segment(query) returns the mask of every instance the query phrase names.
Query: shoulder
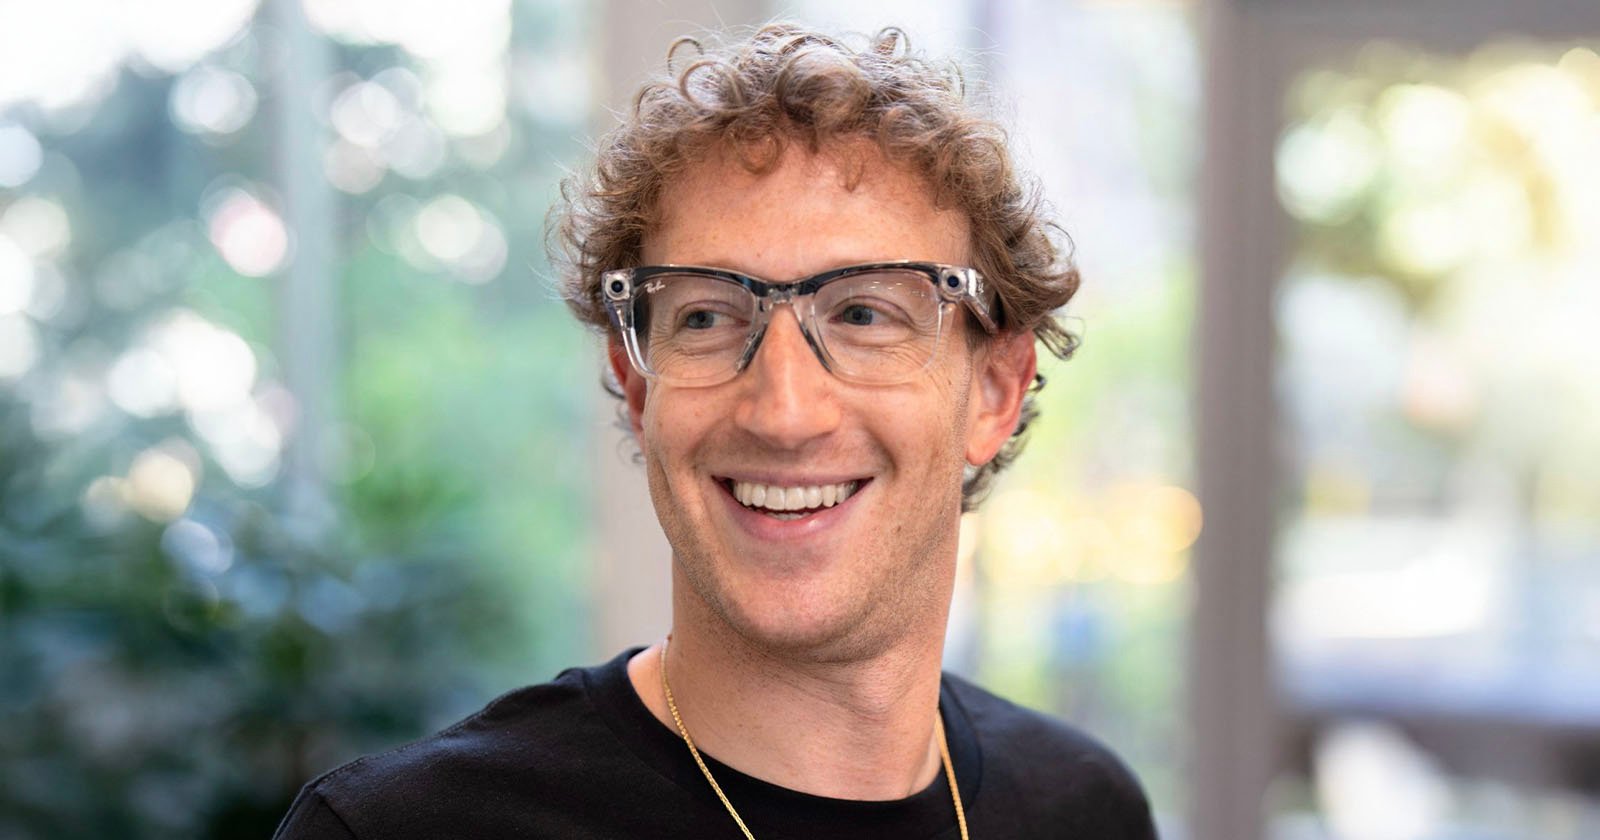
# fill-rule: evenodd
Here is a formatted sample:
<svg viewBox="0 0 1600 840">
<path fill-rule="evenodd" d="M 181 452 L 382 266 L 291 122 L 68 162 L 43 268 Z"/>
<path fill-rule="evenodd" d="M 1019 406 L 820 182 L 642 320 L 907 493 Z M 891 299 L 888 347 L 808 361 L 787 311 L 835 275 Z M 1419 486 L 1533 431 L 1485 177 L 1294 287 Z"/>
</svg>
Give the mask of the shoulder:
<svg viewBox="0 0 1600 840">
<path fill-rule="evenodd" d="M 1044 809 L 1050 813 L 1039 816 L 1063 828 L 1069 824 L 1085 836 L 1112 838 L 1154 838 L 1154 831 L 1147 798 L 1135 774 L 1110 748 L 1086 732 L 1053 717 L 1018 705 L 957 677 L 946 676 L 947 684 L 974 729 L 983 756 L 982 797 L 1008 811 L 1022 813 Z"/>
<path fill-rule="evenodd" d="M 330 794 L 435 783 L 455 777 L 499 770 L 509 764 L 524 765 L 529 750 L 541 750 L 570 730 L 570 724 L 588 712 L 581 669 L 567 670 L 551 682 L 513 690 L 491 701 L 484 708 L 432 735 L 384 752 L 363 757 L 327 773 L 313 784 Z"/>
<path fill-rule="evenodd" d="M 1034 760 L 1044 767 L 1060 769 L 1086 768 L 1108 776 L 1132 781 L 1132 774 L 1110 748 L 1089 734 L 1059 719 L 1009 701 L 958 677 L 947 676 L 946 680 L 953 694 L 975 729 L 987 759 L 1008 762 Z"/>
<path fill-rule="evenodd" d="M 586 695 L 586 669 L 570 669 L 548 683 L 518 689 L 498 697 L 476 713 L 432 735 L 387 751 L 359 758 L 330 771 L 306 784 L 276 836 L 286 840 L 303 838 L 425 836 L 411 830 L 432 824 L 455 805 L 478 797 L 492 796 L 513 778 L 526 782 L 545 767 L 561 765 L 540 759 L 568 748 L 567 741 L 592 736 L 584 731 L 595 715 Z M 342 827 L 346 833 L 297 831 L 299 824 Z"/>
</svg>

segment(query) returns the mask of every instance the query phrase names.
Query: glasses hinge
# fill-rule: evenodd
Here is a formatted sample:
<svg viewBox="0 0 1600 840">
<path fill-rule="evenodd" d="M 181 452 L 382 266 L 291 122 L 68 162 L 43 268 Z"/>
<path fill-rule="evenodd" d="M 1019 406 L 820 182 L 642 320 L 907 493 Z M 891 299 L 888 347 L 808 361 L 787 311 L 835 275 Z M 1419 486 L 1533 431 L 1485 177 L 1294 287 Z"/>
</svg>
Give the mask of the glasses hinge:
<svg viewBox="0 0 1600 840">
<path fill-rule="evenodd" d="M 609 300 L 616 301 L 626 300 L 630 296 L 632 289 L 632 271 L 628 269 L 618 269 L 601 273 L 603 295 Z"/>
<path fill-rule="evenodd" d="M 981 274 L 975 269 L 968 267 L 946 266 L 940 270 L 940 290 L 942 295 L 953 299 L 968 295 L 978 300 L 983 300 L 984 286 Z"/>
</svg>

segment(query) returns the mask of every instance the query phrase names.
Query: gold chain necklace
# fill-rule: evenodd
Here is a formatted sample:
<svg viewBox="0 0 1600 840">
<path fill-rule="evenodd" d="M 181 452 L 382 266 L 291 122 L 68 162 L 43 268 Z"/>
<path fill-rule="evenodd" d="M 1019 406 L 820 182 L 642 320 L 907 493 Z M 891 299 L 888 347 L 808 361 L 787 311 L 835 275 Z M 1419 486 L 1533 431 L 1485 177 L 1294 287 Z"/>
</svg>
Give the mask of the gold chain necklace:
<svg viewBox="0 0 1600 840">
<path fill-rule="evenodd" d="M 677 730 L 685 742 L 698 767 L 747 840 L 754 840 L 753 835 L 725 794 L 704 761 L 681 719 L 667 677 L 666 659 L 667 649 L 670 639 L 670 634 L 662 645 L 660 659 L 661 678 L 663 691 Z M 951 792 L 958 823 L 961 840 L 969 840 L 964 811 L 949 751 L 941 716 L 936 713 L 935 721 L 941 760 Z"/>
</svg>

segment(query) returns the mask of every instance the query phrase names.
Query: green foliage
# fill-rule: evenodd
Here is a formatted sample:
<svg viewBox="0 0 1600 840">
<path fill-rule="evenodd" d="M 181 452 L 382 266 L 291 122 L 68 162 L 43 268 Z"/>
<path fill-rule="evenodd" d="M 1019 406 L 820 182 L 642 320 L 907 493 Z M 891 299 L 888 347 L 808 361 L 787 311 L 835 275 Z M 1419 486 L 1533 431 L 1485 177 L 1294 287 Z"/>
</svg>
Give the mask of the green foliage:
<svg viewBox="0 0 1600 840">
<path fill-rule="evenodd" d="M 128 513 L 109 523 L 92 521 L 81 504 L 79 481 L 56 482 L 50 474 L 51 446 L 30 436 L 26 407 L 7 395 L 1 410 L 5 443 L 0 468 L 6 515 L 0 522 L 0 657 L 7 677 L 0 685 L 0 750 L 7 758 L 0 784 L 0 833 L 25 837 L 267 837 L 300 783 L 359 752 L 387 747 L 444 724 L 482 702 L 489 692 L 475 663 L 492 650 L 512 608 L 496 591 L 492 575 L 446 547 L 424 552 L 373 552 L 352 541 L 307 544 L 250 495 L 223 490 L 204 494 L 178 523 L 164 526 Z M 423 496 L 404 510 L 408 516 L 445 516 L 466 497 Z M 411 474 L 417 482 L 447 484 L 460 478 L 429 475 L 424 465 Z"/>
<path fill-rule="evenodd" d="M 179 312 L 244 341 L 257 365 L 249 400 L 269 404 L 281 375 L 271 351 L 295 331 L 277 307 L 277 277 L 241 277 L 210 242 L 206 206 L 222 185 L 245 184 L 271 204 L 273 191 L 245 180 L 270 178 L 272 129 L 259 114 L 253 129 L 222 139 L 187 136 L 168 120 L 171 78 L 127 74 L 84 129 L 41 138 L 50 154 L 26 193 L 0 189 L 0 212 L 30 194 L 57 203 L 71 220 L 71 248 L 56 256 L 66 302 L 56 314 L 24 317 L 40 338 L 37 363 L 14 382 L 0 378 L 0 816 L 0 838 L 268 837 L 301 785 L 346 760 L 419 737 L 462 717 L 512 685 L 546 678 L 584 646 L 580 575 L 584 434 L 596 378 L 580 358 L 581 333 L 541 285 L 517 268 L 537 259 L 539 218 L 522 205 L 549 192 L 505 189 L 512 175 L 556 168 L 547 150 L 574 128 L 507 115 L 512 150 L 487 169 L 450 156 L 430 178 L 389 177 L 368 193 L 341 201 L 339 350 L 331 365 L 340 452 L 332 454 L 332 527 L 316 529 L 286 514 L 282 486 L 232 472 L 189 408 L 126 412 L 107 399 L 106 385 L 118 356 L 147 340 L 146 329 Z M 386 196 L 412 197 L 413 206 L 449 193 L 496 217 L 508 245 L 507 271 L 469 284 L 379 248 L 374 209 Z M 140 456 L 163 451 L 194 480 L 177 509 L 162 511 L 132 477 Z M 209 61 L 267 85 L 248 35 Z M 351 49 L 341 59 L 367 78 L 406 59 L 393 48 Z M 46 422 L 66 394 L 80 384 L 91 412 L 70 424 Z"/>
</svg>

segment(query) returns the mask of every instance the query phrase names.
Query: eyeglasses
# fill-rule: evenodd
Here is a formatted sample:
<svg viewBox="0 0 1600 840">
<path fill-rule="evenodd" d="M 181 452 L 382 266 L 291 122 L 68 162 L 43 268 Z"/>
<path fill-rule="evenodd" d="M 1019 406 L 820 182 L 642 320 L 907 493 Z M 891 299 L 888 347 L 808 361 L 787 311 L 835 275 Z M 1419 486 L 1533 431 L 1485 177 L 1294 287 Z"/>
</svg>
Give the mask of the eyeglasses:
<svg viewBox="0 0 1600 840">
<path fill-rule="evenodd" d="M 984 278 L 973 268 L 922 262 L 883 262 L 844 267 L 785 283 L 773 283 L 731 270 L 689 266 L 663 265 L 604 271 L 601 280 L 607 307 L 635 369 L 647 377 L 676 386 L 713 386 L 730 380 L 747 367 L 758 350 L 776 306 L 790 304 L 805 339 L 825 369 L 850 382 L 875 385 L 900 384 L 918 376 L 934 360 L 957 304 L 965 305 L 988 334 L 997 331 Z"/>
</svg>

